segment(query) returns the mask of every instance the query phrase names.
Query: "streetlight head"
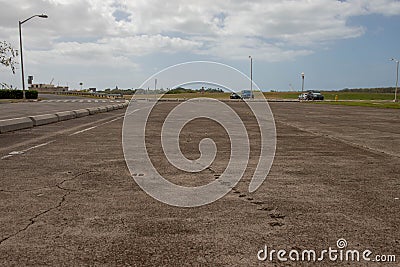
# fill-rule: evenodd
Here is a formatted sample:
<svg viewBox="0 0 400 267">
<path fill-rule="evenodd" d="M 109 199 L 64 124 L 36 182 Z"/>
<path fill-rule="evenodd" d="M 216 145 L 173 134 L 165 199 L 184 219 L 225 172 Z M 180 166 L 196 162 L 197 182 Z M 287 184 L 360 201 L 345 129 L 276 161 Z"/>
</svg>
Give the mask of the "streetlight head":
<svg viewBox="0 0 400 267">
<path fill-rule="evenodd" d="M 303 73 L 302 71 L 301 76 L 304 77 L 305 75 L 304 71 Z"/>
<path fill-rule="evenodd" d="M 43 18 L 48 18 L 48 15 L 42 14 L 40 15 L 38 15 L 38 17 Z"/>
</svg>

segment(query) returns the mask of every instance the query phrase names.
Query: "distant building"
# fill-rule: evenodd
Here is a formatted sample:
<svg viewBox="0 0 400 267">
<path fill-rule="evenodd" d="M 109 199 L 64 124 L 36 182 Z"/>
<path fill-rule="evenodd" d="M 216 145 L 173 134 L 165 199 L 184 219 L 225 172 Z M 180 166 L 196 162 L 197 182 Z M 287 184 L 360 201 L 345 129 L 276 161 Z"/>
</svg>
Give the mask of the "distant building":
<svg viewBox="0 0 400 267">
<path fill-rule="evenodd" d="M 68 86 L 56 86 L 52 84 L 33 84 L 28 88 L 31 90 L 37 90 L 38 92 L 45 93 L 63 92 L 67 92 L 69 90 Z"/>
</svg>

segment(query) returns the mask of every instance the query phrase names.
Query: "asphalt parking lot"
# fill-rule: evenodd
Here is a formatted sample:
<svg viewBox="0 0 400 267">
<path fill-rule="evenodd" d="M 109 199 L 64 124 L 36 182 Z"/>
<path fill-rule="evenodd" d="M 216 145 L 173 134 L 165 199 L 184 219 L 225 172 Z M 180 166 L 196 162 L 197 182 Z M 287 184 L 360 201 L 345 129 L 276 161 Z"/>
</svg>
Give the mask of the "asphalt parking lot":
<svg viewBox="0 0 400 267">
<path fill-rule="evenodd" d="M 338 239 L 347 239 L 348 249 L 371 250 L 376 255 L 397 255 L 397 263 L 368 262 L 368 266 L 397 266 L 400 260 L 400 129 L 400 114 L 397 110 L 308 104 L 304 103 L 271 103 L 277 130 L 277 147 L 275 160 L 268 178 L 256 192 L 248 194 L 248 186 L 258 158 L 259 131 L 245 104 L 236 102 L 229 105 L 242 117 L 248 131 L 252 147 L 249 165 L 242 180 L 230 193 L 215 203 L 197 208 L 176 208 L 158 202 L 142 191 L 132 178 L 125 163 L 121 141 L 124 112 L 120 110 L 0 135 L 0 265 L 5 266 L 205 266 L 342 266 L 366 266 L 366 262 L 325 261 L 321 263 L 267 261 L 259 262 L 256 254 L 266 246 L 273 249 L 320 250 L 335 247 Z M 207 183 L 219 177 L 226 167 L 229 139 L 219 125 L 206 119 L 194 121 L 182 130 L 180 143 L 182 152 L 189 158 L 198 158 L 197 143 L 204 137 L 213 138 L 218 148 L 215 162 L 198 176 L 185 174 L 168 164 L 160 149 L 159 130 L 166 115 L 177 103 L 160 103 L 153 112 L 146 130 L 146 145 L 153 163 L 163 175 L 175 183 L 188 186 Z"/>
</svg>

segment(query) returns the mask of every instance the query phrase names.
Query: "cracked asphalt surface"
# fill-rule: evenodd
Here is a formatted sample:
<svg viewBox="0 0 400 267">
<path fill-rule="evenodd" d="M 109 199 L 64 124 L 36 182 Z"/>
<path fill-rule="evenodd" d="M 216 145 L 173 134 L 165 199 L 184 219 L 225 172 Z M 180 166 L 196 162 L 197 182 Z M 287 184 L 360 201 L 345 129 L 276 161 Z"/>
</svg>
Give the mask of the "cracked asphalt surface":
<svg viewBox="0 0 400 267">
<path fill-rule="evenodd" d="M 349 249 L 369 249 L 376 254 L 397 255 L 397 263 L 368 263 L 368 266 L 397 266 L 400 259 L 400 144 L 400 111 L 357 107 L 345 107 L 299 103 L 270 103 L 276 122 L 278 139 L 276 157 L 268 179 L 256 192 L 249 194 L 247 190 L 258 157 L 257 145 L 259 141 L 257 127 L 243 103 L 231 103 L 232 108 L 242 114 L 251 139 L 252 151 L 249 165 L 242 180 L 228 195 L 214 203 L 203 207 L 190 209 L 170 207 L 155 200 L 143 192 L 132 179 L 125 163 L 121 141 L 123 111 L 115 111 L 15 132 L 0 135 L 0 266 L 314 266 L 366 266 L 365 262 L 356 263 L 336 262 L 309 263 L 287 262 L 258 262 L 256 253 L 265 246 L 275 249 L 313 249 L 320 250 L 335 246 L 338 238 L 346 238 Z M 183 173 L 169 166 L 160 152 L 158 130 L 165 114 L 174 107 L 175 103 L 161 103 L 153 113 L 147 129 L 146 143 L 154 165 L 173 182 L 187 186 L 207 183 L 219 177 L 227 164 L 228 137 L 216 124 L 207 120 L 198 120 L 182 130 L 180 143 L 182 151 L 188 158 L 196 158 L 198 141 L 205 137 L 214 137 L 218 150 L 216 161 L 199 176 Z"/>
</svg>

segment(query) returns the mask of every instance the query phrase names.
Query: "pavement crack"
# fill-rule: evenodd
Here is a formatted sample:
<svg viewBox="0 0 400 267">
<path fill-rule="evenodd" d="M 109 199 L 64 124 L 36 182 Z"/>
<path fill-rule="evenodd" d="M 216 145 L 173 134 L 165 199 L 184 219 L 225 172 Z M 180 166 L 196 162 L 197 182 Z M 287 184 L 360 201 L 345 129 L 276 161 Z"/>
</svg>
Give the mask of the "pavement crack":
<svg viewBox="0 0 400 267">
<path fill-rule="evenodd" d="M 0 241 L 0 245 L 12 238 L 26 231 L 32 226 L 36 223 L 38 218 L 49 213 L 54 210 L 61 208 L 64 203 L 66 200 L 67 196 L 71 194 L 71 192 L 76 191 L 76 190 L 71 189 L 63 187 L 63 185 L 67 182 L 72 181 L 86 174 L 92 173 L 96 173 L 93 171 L 85 171 L 87 172 L 82 172 L 68 179 L 66 179 L 54 186 L 65 192 L 61 198 L 61 200 L 54 206 L 47 209 L 36 214 L 30 218 L 29 217 L 29 222 L 26 226 L 14 233 L 1 239 Z M 28 192 L 32 190 L 27 190 L 25 191 L 17 191 L 12 193 L 24 192 Z M 0 190 L 2 192 L 8 192 L 4 190 Z"/>
<path fill-rule="evenodd" d="M 1 245 L 8 240 L 14 237 L 15 237 L 21 233 L 28 230 L 29 228 L 35 224 L 38 218 L 52 211 L 61 207 L 66 200 L 66 197 L 71 193 L 69 192 L 68 192 L 64 194 L 61 199 L 56 206 L 54 206 L 37 214 L 30 218 L 29 219 L 29 223 L 23 228 L 13 234 L 10 235 L 0 240 L 0 245 Z"/>
<path fill-rule="evenodd" d="M 83 175 L 91 173 L 96 173 L 93 171 L 87 171 L 78 174 L 71 178 L 63 180 L 63 181 L 59 183 L 54 186 L 49 186 L 37 188 L 30 189 L 16 190 L 10 190 L 0 189 L 0 192 L 7 193 L 19 193 L 32 192 L 44 190 L 54 187 L 56 187 L 62 190 L 68 190 L 75 191 L 75 190 L 63 188 L 62 185 L 67 182 L 74 180 Z"/>
<path fill-rule="evenodd" d="M 67 188 L 66 189 L 63 185 L 68 182 L 72 181 L 80 177 L 81 176 L 92 173 L 97 173 L 94 171 L 84 171 L 86 172 L 82 172 L 68 179 L 66 179 L 56 185 L 56 187 L 64 191 L 78 191 L 73 189 Z"/>
</svg>

